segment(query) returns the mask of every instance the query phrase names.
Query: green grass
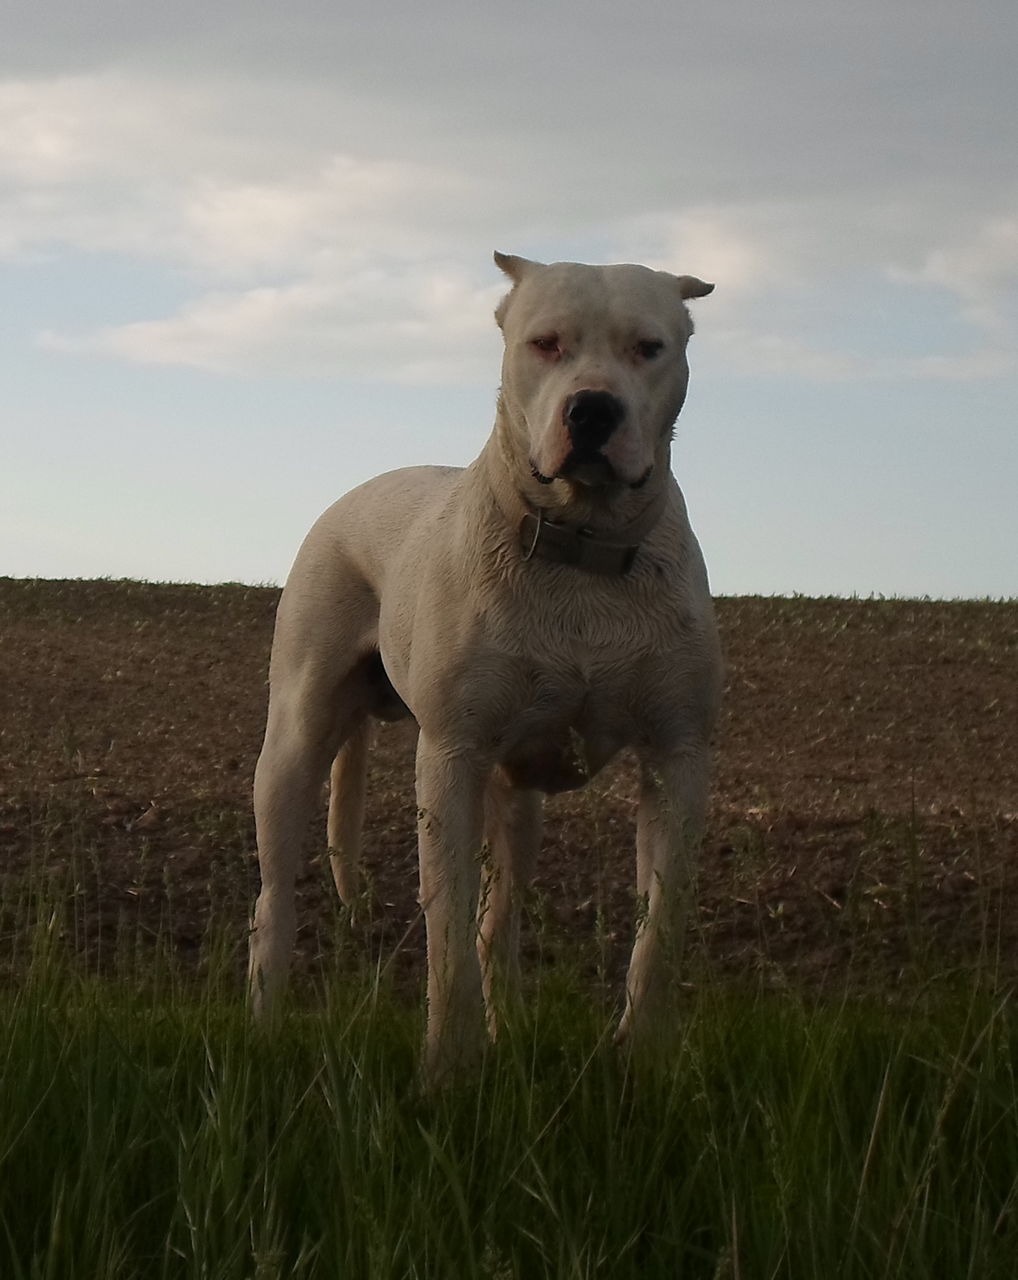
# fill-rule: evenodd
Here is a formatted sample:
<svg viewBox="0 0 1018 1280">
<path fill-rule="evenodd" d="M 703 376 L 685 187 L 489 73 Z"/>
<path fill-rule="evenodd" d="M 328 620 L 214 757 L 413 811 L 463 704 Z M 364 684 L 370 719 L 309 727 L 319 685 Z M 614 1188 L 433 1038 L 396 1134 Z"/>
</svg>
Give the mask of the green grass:
<svg viewBox="0 0 1018 1280">
<path fill-rule="evenodd" d="M 171 974 L 84 978 L 66 960 L 41 923 L 19 985 L 0 994 L 0 1274 L 10 1280 L 161 1277 L 273 1280 L 277 1277 L 790 1277 L 1013 1277 L 1018 1253 L 1018 1085 L 1015 1078 L 1018 1027 L 1007 998 L 973 989 L 906 1002 L 804 1001 L 796 996 L 701 986 L 652 1060 L 630 1060 L 611 1044 L 609 1012 L 566 977 L 544 978 L 531 1006 L 474 1076 L 432 1097 L 421 1090 L 417 1073 L 421 1009 L 397 1000 L 364 973 L 294 1010 L 270 1038 L 251 1027 L 233 984 L 216 971 L 200 986 Z"/>
</svg>

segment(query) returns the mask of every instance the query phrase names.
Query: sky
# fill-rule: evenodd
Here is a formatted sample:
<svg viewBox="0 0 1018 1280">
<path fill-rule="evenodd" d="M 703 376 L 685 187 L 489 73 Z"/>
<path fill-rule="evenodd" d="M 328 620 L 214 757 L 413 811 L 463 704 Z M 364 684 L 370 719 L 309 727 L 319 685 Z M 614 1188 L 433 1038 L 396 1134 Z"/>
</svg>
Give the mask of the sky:
<svg viewBox="0 0 1018 1280">
<path fill-rule="evenodd" d="M 416 463 L 468 464 L 492 427 L 502 345 L 491 314 L 507 284 L 491 262 L 494 248 L 546 261 L 635 261 L 716 282 L 714 294 L 693 303 L 692 382 L 672 456 L 717 594 L 1018 597 L 1018 9 L 1013 0 L 856 0 L 726 0 L 517 3 L 195 0 L 7 0 L 0 66 L 0 575 L 281 583 L 312 520 L 345 491 L 378 472 Z"/>
</svg>

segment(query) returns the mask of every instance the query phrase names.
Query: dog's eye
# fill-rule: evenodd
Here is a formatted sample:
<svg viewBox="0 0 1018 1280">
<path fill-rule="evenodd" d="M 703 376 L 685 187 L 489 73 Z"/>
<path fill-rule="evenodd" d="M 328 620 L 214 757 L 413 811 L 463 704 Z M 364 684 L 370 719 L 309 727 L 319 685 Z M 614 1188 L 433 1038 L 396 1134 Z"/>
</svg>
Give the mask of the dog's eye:
<svg viewBox="0 0 1018 1280">
<path fill-rule="evenodd" d="M 558 336 L 553 334 L 539 336 L 531 340 L 530 345 L 543 355 L 552 356 L 560 354 L 560 345 Z"/>
<path fill-rule="evenodd" d="M 657 340 L 641 340 L 636 343 L 636 350 L 639 357 L 645 360 L 651 360 L 656 358 L 660 354 L 664 347 L 664 342 Z"/>
</svg>

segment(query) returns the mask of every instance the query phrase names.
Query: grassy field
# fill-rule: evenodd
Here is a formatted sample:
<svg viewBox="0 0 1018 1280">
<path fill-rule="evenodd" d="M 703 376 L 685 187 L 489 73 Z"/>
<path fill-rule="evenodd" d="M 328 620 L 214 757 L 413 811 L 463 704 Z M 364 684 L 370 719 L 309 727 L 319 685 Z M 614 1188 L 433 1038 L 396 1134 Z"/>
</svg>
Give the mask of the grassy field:
<svg viewBox="0 0 1018 1280">
<path fill-rule="evenodd" d="M 654 1061 L 631 1061 L 611 1047 L 606 1009 L 561 976 L 539 988 L 532 1011 L 490 1055 L 478 1077 L 431 1099 L 417 1087 L 418 1013 L 361 974 L 313 1011 L 295 1011 L 272 1040 L 253 1032 L 231 989 L 179 987 L 168 974 L 99 982 L 69 972 L 42 937 L 23 986 L 3 993 L 0 1227 L 2 1274 L 13 1278 L 272 1277 L 1012 1277 L 1018 1252 L 1018 1086 L 1015 1079 L 1018 1027 L 1006 999 L 978 990 L 913 998 L 893 1011 L 878 1002 L 807 1002 L 785 993 L 700 987 Z"/>
<path fill-rule="evenodd" d="M 332 903 L 322 859 L 313 856 L 301 884 L 302 926 L 294 1007 L 272 1039 L 249 1026 L 240 997 L 246 921 L 255 882 L 247 792 L 264 712 L 264 672 L 276 592 L 262 589 L 0 581 L 0 888 L 0 1277 L 584 1277 L 1013 1277 L 1018 1249 L 1018 1024 L 1011 1001 L 1017 971 L 1018 605 L 874 601 L 724 600 L 718 603 L 730 674 L 710 828 L 676 1017 L 651 1059 L 631 1060 L 610 1044 L 619 973 L 632 934 L 631 776 L 624 761 L 584 795 L 555 803 L 526 937 L 530 1001 L 477 1076 L 433 1098 L 418 1087 L 422 939 L 414 899 L 410 739 L 400 730 L 379 736 L 365 856 L 375 890 L 376 915 L 355 932 Z"/>
</svg>

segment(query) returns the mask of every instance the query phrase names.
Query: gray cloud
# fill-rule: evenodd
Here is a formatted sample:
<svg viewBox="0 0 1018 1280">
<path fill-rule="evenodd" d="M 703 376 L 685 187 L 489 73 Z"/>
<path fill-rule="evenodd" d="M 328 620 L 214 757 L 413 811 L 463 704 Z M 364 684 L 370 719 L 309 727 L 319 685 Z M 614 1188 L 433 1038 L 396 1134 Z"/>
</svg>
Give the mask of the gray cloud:
<svg viewBox="0 0 1018 1280">
<path fill-rule="evenodd" d="M 86 8 L 18 5 L 0 59 L 11 75 L 0 83 L 0 253 L 113 252 L 156 258 L 190 275 L 193 297 L 177 314 L 88 334 L 47 334 L 50 346 L 230 370 L 277 365 L 307 372 L 340 343 L 358 368 L 411 348 L 421 335 L 400 329 L 390 303 L 395 291 L 409 295 L 436 347 L 428 376 L 464 377 L 477 360 L 445 297 L 488 299 L 493 246 L 555 256 L 632 257 L 718 277 L 718 331 L 745 366 L 850 378 L 875 363 L 810 347 L 810 291 L 828 292 L 853 269 L 918 289 L 941 286 L 979 341 L 953 364 L 931 351 L 933 365 L 881 363 L 882 372 L 999 370 L 1015 319 L 1001 300 L 1000 280 L 1014 278 L 1014 238 L 1006 230 L 1018 193 L 1014 166 L 1001 160 L 1018 151 L 1012 58 L 1018 19 L 1010 0 L 963 11 L 945 3 L 782 4 L 521 4 L 507 10 L 450 1 L 435 6 L 299 3 L 130 4 L 102 0 Z M 776 321 L 768 294 L 799 293 L 801 313 Z M 436 354 L 443 341 L 460 355 L 443 365 Z M 764 343 L 746 336 L 779 323 Z"/>
</svg>

